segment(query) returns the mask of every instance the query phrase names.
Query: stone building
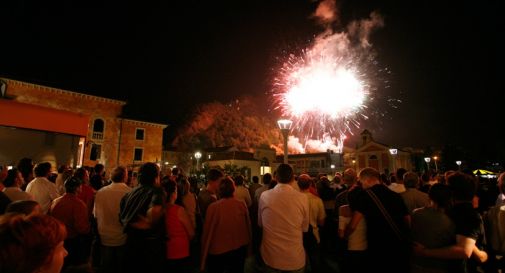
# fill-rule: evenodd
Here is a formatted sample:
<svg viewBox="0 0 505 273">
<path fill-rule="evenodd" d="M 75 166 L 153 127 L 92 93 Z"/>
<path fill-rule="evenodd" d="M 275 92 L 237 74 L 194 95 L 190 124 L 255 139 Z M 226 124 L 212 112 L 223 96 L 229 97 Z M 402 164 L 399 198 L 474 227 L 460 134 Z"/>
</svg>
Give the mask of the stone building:
<svg viewBox="0 0 505 273">
<path fill-rule="evenodd" d="M 124 118 L 121 113 L 126 102 L 102 97 L 8 79 L 0 78 L 4 90 L 0 99 L 0 107 L 11 110 L 7 113 L 0 108 L 0 160 L 0 164 L 11 164 L 20 159 L 19 147 L 24 147 L 22 157 L 31 157 L 35 162 L 50 161 L 55 166 L 63 164 L 74 166 L 93 166 L 98 163 L 103 163 L 108 171 L 120 164 L 131 167 L 137 166 L 144 162 L 160 162 L 162 154 L 162 144 L 163 130 L 167 125 Z M 58 146 L 65 138 L 69 144 L 64 147 Z M 13 139 L 13 135 L 20 136 Z"/>
</svg>

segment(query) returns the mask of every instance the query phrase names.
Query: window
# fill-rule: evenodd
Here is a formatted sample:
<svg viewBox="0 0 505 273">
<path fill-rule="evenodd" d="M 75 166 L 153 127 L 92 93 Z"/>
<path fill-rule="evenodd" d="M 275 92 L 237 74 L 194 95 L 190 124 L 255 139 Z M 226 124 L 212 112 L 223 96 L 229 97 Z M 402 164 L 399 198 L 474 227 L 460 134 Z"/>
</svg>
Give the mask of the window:
<svg viewBox="0 0 505 273">
<path fill-rule="evenodd" d="M 97 144 L 92 144 L 90 155 L 90 160 L 96 161 L 97 160 L 101 158 L 101 145 Z"/>
<path fill-rule="evenodd" d="M 104 121 L 101 119 L 95 119 L 93 125 L 93 133 L 92 138 L 95 139 L 103 139 L 104 127 Z"/>
<path fill-rule="evenodd" d="M 142 128 L 137 128 L 136 130 L 135 139 L 138 140 L 144 140 L 145 134 L 145 130 Z"/>
<path fill-rule="evenodd" d="M 135 148 L 134 153 L 134 161 L 142 161 L 143 155 L 143 148 Z"/>
<path fill-rule="evenodd" d="M 377 156 L 375 155 L 371 155 L 369 158 L 369 160 L 378 160 Z"/>
</svg>

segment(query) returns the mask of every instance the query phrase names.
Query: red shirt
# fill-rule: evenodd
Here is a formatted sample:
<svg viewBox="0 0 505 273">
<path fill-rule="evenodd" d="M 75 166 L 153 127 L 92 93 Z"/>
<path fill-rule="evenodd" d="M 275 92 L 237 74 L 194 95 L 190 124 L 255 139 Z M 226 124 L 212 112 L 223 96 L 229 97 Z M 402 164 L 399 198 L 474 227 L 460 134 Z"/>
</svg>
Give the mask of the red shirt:
<svg viewBox="0 0 505 273">
<path fill-rule="evenodd" d="M 54 200 L 52 205 L 48 214 L 54 217 L 64 223 L 66 227 L 68 233 L 67 238 L 73 238 L 78 235 L 90 233 L 90 225 L 88 215 L 88 211 L 86 206 L 83 201 L 78 198 L 75 194 L 66 193 L 62 196 Z"/>
<path fill-rule="evenodd" d="M 184 210 L 184 208 L 180 206 L 176 205 L 168 205 L 166 209 L 165 221 L 166 225 L 166 231 L 168 238 L 166 245 L 166 259 L 179 259 L 187 257 L 190 255 L 189 251 L 189 242 L 190 242 L 188 233 L 182 223 L 179 219 L 178 214 L 178 210 Z"/>
</svg>

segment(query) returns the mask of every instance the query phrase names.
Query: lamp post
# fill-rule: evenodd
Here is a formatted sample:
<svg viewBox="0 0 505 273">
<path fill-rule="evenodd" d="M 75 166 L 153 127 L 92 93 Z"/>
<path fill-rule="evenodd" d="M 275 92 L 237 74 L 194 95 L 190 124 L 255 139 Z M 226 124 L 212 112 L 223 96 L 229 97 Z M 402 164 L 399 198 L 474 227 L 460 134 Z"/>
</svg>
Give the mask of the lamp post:
<svg viewBox="0 0 505 273">
<path fill-rule="evenodd" d="M 390 148 L 392 149 L 389 149 L 391 156 L 392 154 L 393 162 L 393 174 L 396 170 L 396 157 L 398 150 L 394 148 Z"/>
<path fill-rule="evenodd" d="M 431 158 L 429 157 L 425 157 L 424 159 L 426 163 L 427 167 L 427 171 L 429 171 L 429 164 L 431 160 Z"/>
<path fill-rule="evenodd" d="M 199 152 L 196 152 L 194 155 L 197 161 L 196 168 L 197 172 L 199 169 L 199 160 L 202 156 L 203 155 Z"/>
<path fill-rule="evenodd" d="M 461 170 L 461 167 L 462 161 L 458 161 L 460 160 L 456 161 L 456 163 L 458 166 L 458 170 Z"/>
<path fill-rule="evenodd" d="M 436 156 L 433 157 L 434 161 L 436 170 L 437 175 L 438 174 L 438 170 L 437 161 L 438 157 Z"/>
<path fill-rule="evenodd" d="M 284 159 L 283 163 L 288 164 L 288 135 L 291 129 L 292 123 L 292 121 L 291 120 L 283 119 L 277 121 L 279 127 L 283 136 L 284 142 Z"/>
</svg>

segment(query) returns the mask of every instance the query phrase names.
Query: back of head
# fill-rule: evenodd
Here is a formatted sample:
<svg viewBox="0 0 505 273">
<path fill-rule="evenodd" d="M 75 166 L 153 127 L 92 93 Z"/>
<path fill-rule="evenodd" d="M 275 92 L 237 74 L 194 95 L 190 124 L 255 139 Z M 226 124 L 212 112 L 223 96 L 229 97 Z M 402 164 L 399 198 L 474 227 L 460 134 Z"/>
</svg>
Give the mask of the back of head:
<svg viewBox="0 0 505 273">
<path fill-rule="evenodd" d="M 79 188 L 82 184 L 82 180 L 76 177 L 71 177 L 64 182 L 65 192 L 68 193 L 76 193 Z"/>
<path fill-rule="evenodd" d="M 105 168 L 106 167 L 102 164 L 99 163 L 95 165 L 94 170 L 95 174 L 99 174 L 101 175 Z"/>
<path fill-rule="evenodd" d="M 111 179 L 114 183 L 119 183 L 124 182 L 128 174 L 127 169 L 123 166 L 119 166 L 112 170 Z"/>
<path fill-rule="evenodd" d="M 42 214 L 36 214 L 28 216 L 24 216 L 20 214 L 7 214 L 0 217 L 0 254 L 0 272 L 24 272 L 29 273 L 38 271 L 51 263 L 56 248 L 66 237 L 66 230 L 64 225 L 53 217 Z"/>
<path fill-rule="evenodd" d="M 60 174 L 64 172 L 68 169 L 67 165 L 60 165 L 57 170 L 58 173 Z"/>
<path fill-rule="evenodd" d="M 222 198 L 232 198 L 235 191 L 235 184 L 231 177 L 227 177 L 223 179 L 222 179 L 220 183 L 219 184 L 219 196 Z"/>
<path fill-rule="evenodd" d="M 37 206 L 39 205 L 37 201 L 31 200 L 19 200 L 11 203 L 7 206 L 5 213 L 12 213 L 25 215 L 29 215 L 35 212 Z"/>
<path fill-rule="evenodd" d="M 16 167 L 12 169 L 7 171 L 7 175 L 2 183 L 6 187 L 12 187 L 16 185 L 16 180 L 18 176 L 19 172 Z"/>
<path fill-rule="evenodd" d="M 376 169 L 369 167 L 362 169 L 359 174 L 359 179 L 363 184 L 363 188 L 367 188 L 374 185 L 374 184 L 378 184 L 380 181 L 380 173 Z"/>
<path fill-rule="evenodd" d="M 276 172 L 277 177 L 277 182 L 282 183 L 284 184 L 289 183 L 293 180 L 294 176 L 294 173 L 292 168 L 290 165 L 286 164 L 282 163 L 284 164 L 280 164 Z"/>
<path fill-rule="evenodd" d="M 403 180 L 404 174 L 407 173 L 407 170 L 403 168 L 398 168 L 396 172 L 396 177 L 398 181 Z"/>
<path fill-rule="evenodd" d="M 176 167 L 172 169 L 171 172 L 173 176 L 178 176 L 179 174 L 179 168 Z"/>
<path fill-rule="evenodd" d="M 436 183 L 430 187 L 429 193 L 429 198 L 441 208 L 447 208 L 450 206 L 452 199 L 452 193 L 450 189 L 447 185 L 439 183 Z"/>
<path fill-rule="evenodd" d="M 263 175 L 263 184 L 265 185 L 269 185 L 272 180 L 272 175 L 269 173 L 267 173 Z"/>
<path fill-rule="evenodd" d="M 253 176 L 252 178 L 252 182 L 256 184 L 259 183 L 259 177 L 257 176 Z"/>
<path fill-rule="evenodd" d="M 475 179 L 471 176 L 460 172 L 456 172 L 448 177 L 447 184 L 452 191 L 452 195 L 455 201 L 472 201 L 474 196 L 476 192 L 477 185 Z"/>
<path fill-rule="evenodd" d="M 76 170 L 73 175 L 75 177 L 81 179 L 84 183 L 85 177 L 88 172 L 84 167 L 83 167 L 76 169 Z"/>
<path fill-rule="evenodd" d="M 213 168 L 209 170 L 207 174 L 207 180 L 210 181 L 214 181 L 218 180 L 224 176 L 223 172 L 218 169 L 214 168 Z"/>
<path fill-rule="evenodd" d="M 306 190 L 310 187 L 312 180 L 310 176 L 306 174 L 302 174 L 298 177 L 298 181 L 297 182 L 300 189 L 301 191 Z"/>
<path fill-rule="evenodd" d="M 403 177 L 403 179 L 405 187 L 410 188 L 417 188 L 419 183 L 419 178 L 417 174 L 413 172 L 406 172 Z"/>
<path fill-rule="evenodd" d="M 163 178 L 163 179 L 161 183 L 164 189 L 169 197 L 177 191 L 177 182 L 173 180 L 168 177 Z"/>
<path fill-rule="evenodd" d="M 154 185 L 156 181 L 156 180 L 159 176 L 159 167 L 155 163 L 150 162 L 143 164 L 140 168 L 138 174 L 138 180 L 139 184 L 146 185 Z"/>
<path fill-rule="evenodd" d="M 48 176 L 51 171 L 51 164 L 48 162 L 42 162 L 44 163 L 40 163 L 35 166 L 34 171 L 36 177 L 44 177 Z"/>
<path fill-rule="evenodd" d="M 237 175 L 234 179 L 236 187 L 237 186 L 242 186 L 244 183 L 244 176 L 240 175 Z"/>
<path fill-rule="evenodd" d="M 345 170 L 342 176 L 342 180 L 343 180 L 345 184 L 350 185 L 354 184 L 356 182 L 357 176 L 356 172 L 353 168 L 349 168 Z"/>
<path fill-rule="evenodd" d="M 498 181 L 498 187 L 500 192 L 504 194 L 505 194 L 505 172 L 504 172 L 500 174 L 497 181 Z"/>
</svg>

